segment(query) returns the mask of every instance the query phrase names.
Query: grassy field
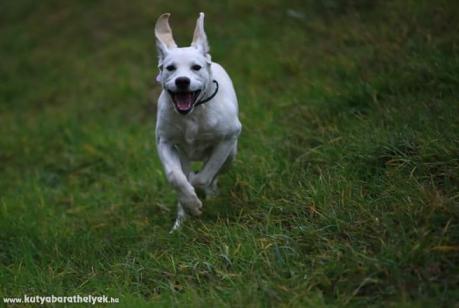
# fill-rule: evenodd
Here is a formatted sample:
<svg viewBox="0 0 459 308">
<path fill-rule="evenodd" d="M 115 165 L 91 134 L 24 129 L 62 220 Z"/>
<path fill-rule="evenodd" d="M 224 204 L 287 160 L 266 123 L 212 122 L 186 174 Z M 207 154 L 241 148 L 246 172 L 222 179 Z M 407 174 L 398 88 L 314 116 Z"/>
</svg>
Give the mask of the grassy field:
<svg viewBox="0 0 459 308">
<path fill-rule="evenodd" d="M 0 297 L 31 295 L 108 295 L 120 298 L 121 306 L 291 306 L 304 307 L 339 306 L 450 307 L 459 304 L 459 2 L 403 0 L 397 1 L 348 0 L 248 1 L 25 1 L 1 1 L 0 7 Z M 220 179 L 222 195 L 206 203 L 203 216 L 188 222 L 180 233 L 168 234 L 175 217 L 175 197 L 163 174 L 154 143 L 156 99 L 160 90 L 154 81 L 157 66 L 152 27 L 158 15 L 170 10 L 177 42 L 189 44 L 198 11 L 206 11 L 206 26 L 213 58 L 230 72 L 238 93 L 243 130 L 238 158 L 230 172 Z"/>
</svg>

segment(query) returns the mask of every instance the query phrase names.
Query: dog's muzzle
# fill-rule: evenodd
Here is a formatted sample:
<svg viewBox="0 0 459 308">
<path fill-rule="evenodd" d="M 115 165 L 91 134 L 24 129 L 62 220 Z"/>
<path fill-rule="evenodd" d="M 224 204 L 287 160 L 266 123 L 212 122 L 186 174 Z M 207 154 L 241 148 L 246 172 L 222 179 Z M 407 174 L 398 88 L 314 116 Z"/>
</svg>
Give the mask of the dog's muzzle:
<svg viewBox="0 0 459 308">
<path fill-rule="evenodd" d="M 178 112 L 182 114 L 186 114 L 191 111 L 198 97 L 201 92 L 201 90 L 193 91 L 179 91 L 175 92 L 168 90 L 169 93 L 171 97 L 175 107 Z"/>
</svg>

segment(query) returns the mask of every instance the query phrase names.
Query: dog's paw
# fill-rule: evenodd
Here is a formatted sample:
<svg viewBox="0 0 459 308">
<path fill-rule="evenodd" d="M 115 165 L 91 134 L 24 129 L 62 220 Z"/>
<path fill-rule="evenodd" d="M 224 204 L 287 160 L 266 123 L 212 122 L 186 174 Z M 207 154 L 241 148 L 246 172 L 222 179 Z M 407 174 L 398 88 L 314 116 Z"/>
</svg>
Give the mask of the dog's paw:
<svg viewBox="0 0 459 308">
<path fill-rule="evenodd" d="M 198 216 L 202 214 L 202 203 L 196 195 L 191 195 L 193 196 L 182 197 L 178 200 L 183 207 L 186 212 L 194 216 Z"/>
<path fill-rule="evenodd" d="M 199 174 L 201 173 L 197 173 L 191 172 L 189 176 L 189 180 L 192 186 L 196 189 L 205 190 L 205 188 L 210 184 Z"/>
</svg>

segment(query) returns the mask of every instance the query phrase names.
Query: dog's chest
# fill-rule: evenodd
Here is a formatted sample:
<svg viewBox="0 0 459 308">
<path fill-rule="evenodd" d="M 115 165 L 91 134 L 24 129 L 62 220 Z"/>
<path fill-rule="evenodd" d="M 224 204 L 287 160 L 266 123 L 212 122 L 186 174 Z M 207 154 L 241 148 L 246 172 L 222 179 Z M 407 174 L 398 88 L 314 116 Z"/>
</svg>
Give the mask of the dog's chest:
<svg viewBox="0 0 459 308">
<path fill-rule="evenodd" d="M 201 119 L 188 119 L 181 124 L 177 137 L 177 145 L 186 155 L 188 157 L 193 160 L 200 160 L 204 159 L 212 148 L 218 141 L 220 139 L 217 121 L 213 121 L 208 119 L 203 120 Z"/>
<path fill-rule="evenodd" d="M 184 121 L 184 122 L 182 126 L 183 127 L 182 132 L 182 137 L 183 141 L 187 144 L 193 145 L 194 144 L 198 141 L 199 133 L 201 130 L 201 135 L 205 129 L 204 125 L 200 125 L 199 122 L 195 119 L 191 119 L 193 120 Z"/>
</svg>

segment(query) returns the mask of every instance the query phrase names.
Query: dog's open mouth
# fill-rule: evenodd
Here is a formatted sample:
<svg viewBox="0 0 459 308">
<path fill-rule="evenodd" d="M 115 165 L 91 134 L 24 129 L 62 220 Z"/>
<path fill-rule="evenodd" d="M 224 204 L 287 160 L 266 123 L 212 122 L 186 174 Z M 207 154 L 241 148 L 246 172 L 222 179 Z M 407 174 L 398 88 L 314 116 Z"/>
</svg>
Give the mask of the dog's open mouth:
<svg viewBox="0 0 459 308">
<path fill-rule="evenodd" d="M 170 94 L 176 108 L 179 113 L 186 114 L 192 109 L 195 102 L 201 91 L 197 90 L 198 91 L 185 91 L 175 92 L 169 91 L 169 95 Z"/>
</svg>

